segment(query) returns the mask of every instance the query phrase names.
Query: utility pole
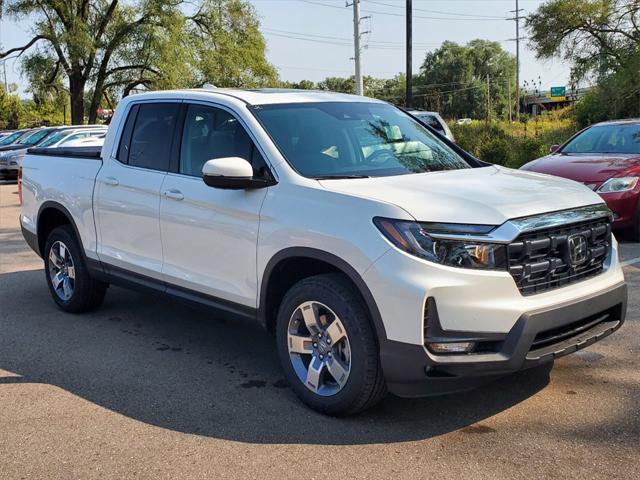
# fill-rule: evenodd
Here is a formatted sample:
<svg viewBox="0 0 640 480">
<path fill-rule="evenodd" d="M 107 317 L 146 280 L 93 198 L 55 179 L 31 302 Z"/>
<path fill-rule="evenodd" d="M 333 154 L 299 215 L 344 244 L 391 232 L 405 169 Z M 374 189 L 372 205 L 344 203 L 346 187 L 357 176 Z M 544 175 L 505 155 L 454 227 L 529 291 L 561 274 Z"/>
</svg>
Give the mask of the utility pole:
<svg viewBox="0 0 640 480">
<path fill-rule="evenodd" d="M 354 50 L 355 72 L 355 91 L 356 95 L 363 95 L 363 82 L 361 70 L 360 26 L 360 0 L 353 0 L 353 11 L 354 33 Z"/>
<path fill-rule="evenodd" d="M 490 120 L 491 103 L 490 100 L 490 75 L 488 72 L 486 77 L 487 81 L 487 114 L 486 118 L 487 124 Z"/>
<path fill-rule="evenodd" d="M 512 101 L 510 83 L 511 79 L 507 74 L 507 85 L 508 97 L 507 95 L 508 100 L 509 122 L 511 123 L 513 122 L 512 109 Z"/>
<path fill-rule="evenodd" d="M 519 45 L 521 40 L 519 30 L 519 23 L 521 19 L 520 12 L 524 10 L 519 8 L 519 0 L 515 0 L 516 5 L 516 9 L 510 12 L 515 13 L 515 18 L 509 20 L 515 20 L 516 28 L 516 39 L 515 37 L 516 45 L 516 96 L 517 100 L 516 105 L 516 119 L 519 119 L 520 109 L 520 50 Z"/>
<path fill-rule="evenodd" d="M 413 103 L 413 96 L 412 91 L 413 87 L 412 70 L 412 0 L 406 0 L 406 91 L 405 108 L 411 108 Z"/>
</svg>

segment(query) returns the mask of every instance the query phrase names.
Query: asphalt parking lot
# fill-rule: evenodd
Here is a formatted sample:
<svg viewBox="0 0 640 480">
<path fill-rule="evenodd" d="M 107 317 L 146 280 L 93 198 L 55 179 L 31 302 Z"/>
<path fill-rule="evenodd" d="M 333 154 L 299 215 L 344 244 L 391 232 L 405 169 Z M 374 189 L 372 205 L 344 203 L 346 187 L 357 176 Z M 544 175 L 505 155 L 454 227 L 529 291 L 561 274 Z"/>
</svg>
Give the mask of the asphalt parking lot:
<svg viewBox="0 0 640 480">
<path fill-rule="evenodd" d="M 640 478 L 640 244 L 623 243 L 622 252 L 630 295 L 627 323 L 615 334 L 584 351 L 558 360 L 550 374 L 546 368 L 523 372 L 474 391 L 444 397 L 410 400 L 389 397 L 381 406 L 351 419 L 332 419 L 305 409 L 282 379 L 271 337 L 255 325 L 229 321 L 166 299 L 110 287 L 103 307 L 93 314 L 77 316 L 60 312 L 49 298 L 40 259 L 26 246 L 19 231 L 17 187 L 12 183 L 0 184 L 0 258 L 0 478 L 199 478 L 387 479 L 392 478 Z"/>
</svg>

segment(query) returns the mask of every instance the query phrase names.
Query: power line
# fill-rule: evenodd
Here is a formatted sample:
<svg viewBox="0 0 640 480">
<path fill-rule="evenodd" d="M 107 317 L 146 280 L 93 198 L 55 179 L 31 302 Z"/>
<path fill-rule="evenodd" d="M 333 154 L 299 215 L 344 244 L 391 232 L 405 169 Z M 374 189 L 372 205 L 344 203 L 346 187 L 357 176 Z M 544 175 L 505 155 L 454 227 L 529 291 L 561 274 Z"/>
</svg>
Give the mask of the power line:
<svg viewBox="0 0 640 480">
<path fill-rule="evenodd" d="M 291 35 L 307 37 L 330 40 L 331 41 L 342 41 L 350 43 L 353 40 L 345 37 L 336 37 L 332 35 L 325 35 L 302 32 L 298 32 L 276 29 L 266 27 L 261 30 L 266 33 L 274 33 Z M 387 46 L 404 46 L 404 42 L 383 41 L 367 40 L 367 44 Z M 429 46 L 440 46 L 440 43 L 421 43 L 419 42 L 414 45 Z"/>
<path fill-rule="evenodd" d="M 500 20 L 504 20 L 504 17 L 493 16 L 474 14 L 467 14 L 455 12 L 450 12 L 417 8 L 413 8 L 414 11 L 419 11 L 427 13 L 431 13 L 449 15 L 455 16 L 470 17 L 474 19 L 485 19 Z M 400 5 L 395 5 L 377 1 L 371 0 L 367 0 L 368 3 L 373 4 L 395 8 L 405 8 Z"/>
<path fill-rule="evenodd" d="M 261 29 L 265 35 L 294 39 L 319 43 L 323 43 L 341 46 L 352 46 L 352 40 L 344 37 L 338 37 L 326 35 L 315 34 L 311 34 L 304 32 L 296 32 L 267 28 Z M 392 50 L 404 50 L 405 46 L 404 42 L 377 41 L 367 40 L 365 47 L 369 49 Z M 421 49 L 428 49 L 432 47 L 438 47 L 442 45 L 441 43 L 414 43 L 415 46 Z M 515 39 L 508 39 L 504 40 L 495 40 L 496 42 L 505 43 L 515 41 Z"/>
<path fill-rule="evenodd" d="M 491 18 L 475 17 L 462 17 L 458 18 L 452 17 L 441 17 L 418 15 L 413 15 L 413 18 L 416 18 L 432 20 L 437 20 L 472 21 L 501 21 L 506 20 L 506 18 L 500 17 Z M 363 9 L 363 13 L 400 17 L 404 17 L 405 15 L 401 13 L 388 12 L 368 9 Z M 312 0 L 298 0 L 301 2 L 324 7 L 344 9 L 343 7 Z"/>
<path fill-rule="evenodd" d="M 274 32 L 264 31 L 264 35 L 290 39 L 300 40 L 309 42 L 339 46 L 344 46 L 349 47 L 353 46 L 354 43 L 336 39 L 335 41 L 323 38 L 309 38 L 302 34 L 299 35 L 278 33 Z M 384 50 L 404 50 L 404 46 L 401 44 L 392 44 L 388 45 L 384 44 L 374 44 L 372 45 L 365 45 L 365 48 L 369 49 Z M 426 49 L 439 45 L 435 44 L 430 46 L 424 45 L 419 45 L 419 49 Z"/>
</svg>

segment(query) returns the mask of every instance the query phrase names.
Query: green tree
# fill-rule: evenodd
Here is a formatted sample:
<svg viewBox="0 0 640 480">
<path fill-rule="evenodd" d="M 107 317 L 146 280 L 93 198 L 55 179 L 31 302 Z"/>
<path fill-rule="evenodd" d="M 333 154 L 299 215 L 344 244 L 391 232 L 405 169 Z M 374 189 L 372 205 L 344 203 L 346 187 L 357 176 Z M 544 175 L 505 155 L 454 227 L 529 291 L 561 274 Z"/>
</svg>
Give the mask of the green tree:
<svg viewBox="0 0 640 480">
<path fill-rule="evenodd" d="M 0 129 L 17 129 L 20 124 L 20 118 L 22 114 L 22 105 L 17 95 L 6 93 L 4 89 L 0 89 Z"/>
<path fill-rule="evenodd" d="M 85 94 L 91 89 L 88 111 L 90 123 L 95 121 L 97 108 L 102 104 L 106 92 L 125 95 L 137 88 L 143 87 L 148 89 L 195 86 L 208 82 L 221 86 L 255 86 L 274 83 L 277 79 L 275 69 L 265 60 L 265 45 L 254 10 L 247 0 L 139 0 L 124 2 L 117 0 L 6 0 L 2 6 L 2 13 L 19 20 L 30 19 L 34 34 L 26 44 L 0 52 L 0 59 L 35 49 L 36 53 L 27 58 L 25 69 L 28 77 L 38 70 L 44 79 L 55 79 L 60 71 L 67 83 L 71 106 L 71 117 L 74 124 L 83 123 L 85 111 Z M 48 86 L 44 83 L 35 87 L 40 91 Z"/>
<path fill-rule="evenodd" d="M 584 126 L 596 121 L 640 115 L 640 79 L 637 74 L 640 67 L 640 0 L 552 0 L 539 7 L 537 11 L 529 16 L 526 24 L 531 34 L 531 43 L 539 58 L 559 57 L 571 63 L 573 84 L 584 80 L 597 84 L 576 106 L 576 114 L 579 125 Z"/>
<path fill-rule="evenodd" d="M 355 80 L 353 76 L 347 78 L 341 77 L 327 77 L 322 81 L 318 83 L 318 89 L 325 90 L 342 93 L 355 93 Z"/>
<path fill-rule="evenodd" d="M 416 106 L 429 110 L 435 110 L 448 117 L 462 117 L 491 118 L 496 115 L 506 116 L 510 100 L 514 103 L 514 97 L 508 98 L 508 91 L 514 92 L 515 60 L 512 55 L 502 49 L 499 43 L 478 39 L 463 45 L 448 41 L 435 51 L 427 53 L 418 77 L 414 83 L 416 90 L 414 94 Z M 487 90 L 487 78 L 490 82 Z M 488 103 L 487 95 L 491 96 Z"/>
<path fill-rule="evenodd" d="M 590 74 L 605 75 L 624 63 L 629 56 L 637 54 L 640 38 L 640 0 L 551 0 L 540 6 L 537 11 L 527 17 L 526 25 L 531 35 L 530 39 L 538 58 L 560 57 L 572 63 L 575 76 L 580 79 Z"/>
<path fill-rule="evenodd" d="M 404 104 L 406 82 L 405 82 L 405 74 L 399 74 L 389 79 L 378 79 L 366 76 L 363 80 L 365 93 L 367 95 L 373 97 L 399 105 Z"/>
</svg>

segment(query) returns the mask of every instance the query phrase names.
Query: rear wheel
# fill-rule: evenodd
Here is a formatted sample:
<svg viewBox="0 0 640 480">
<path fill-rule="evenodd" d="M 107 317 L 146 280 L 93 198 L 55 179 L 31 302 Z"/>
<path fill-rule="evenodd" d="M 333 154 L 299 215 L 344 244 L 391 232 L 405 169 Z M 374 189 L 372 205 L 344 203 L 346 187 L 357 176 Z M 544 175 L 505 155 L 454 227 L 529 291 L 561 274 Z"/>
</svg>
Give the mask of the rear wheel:
<svg viewBox="0 0 640 480">
<path fill-rule="evenodd" d="M 92 278 L 89 273 L 79 243 L 71 226 L 67 225 L 57 228 L 52 231 L 47 239 L 44 254 L 46 280 L 52 296 L 57 305 L 66 312 L 79 313 L 91 310 L 99 306 L 102 302 L 106 292 L 107 284 Z"/>
<path fill-rule="evenodd" d="M 347 415 L 356 413 L 371 407 L 381 400 L 386 392 L 374 333 L 367 310 L 355 288 L 342 274 L 324 274 L 305 279 L 294 285 L 285 296 L 279 309 L 276 330 L 279 356 L 286 376 L 293 389 L 305 404 L 322 413 L 333 415 Z"/>
</svg>

